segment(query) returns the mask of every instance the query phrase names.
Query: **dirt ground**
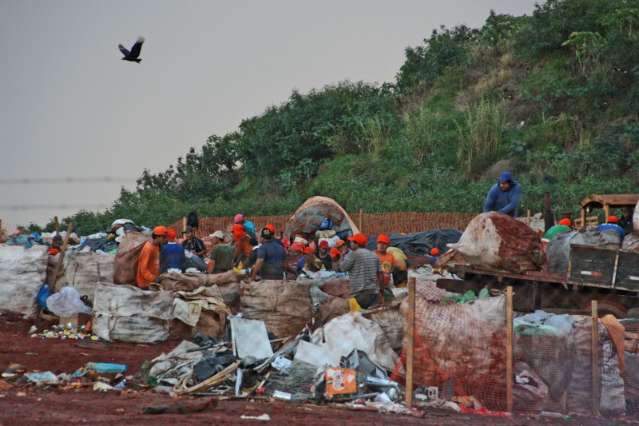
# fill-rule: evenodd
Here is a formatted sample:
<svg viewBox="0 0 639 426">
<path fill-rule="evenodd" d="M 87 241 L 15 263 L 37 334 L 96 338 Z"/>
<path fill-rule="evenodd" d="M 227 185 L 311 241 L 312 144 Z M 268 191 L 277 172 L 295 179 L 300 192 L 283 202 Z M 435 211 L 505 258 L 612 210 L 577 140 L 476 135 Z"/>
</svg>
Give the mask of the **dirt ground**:
<svg viewBox="0 0 639 426">
<path fill-rule="evenodd" d="M 414 416 L 380 413 L 376 411 L 357 411 L 339 407 L 256 400 L 221 400 L 201 412 L 186 414 L 143 414 L 143 407 L 180 404 L 184 405 L 201 404 L 206 399 L 185 397 L 176 398 L 143 390 L 127 390 L 122 392 L 96 393 L 90 388 L 63 390 L 53 387 L 37 387 L 25 384 L 13 384 L 6 390 L 0 380 L 0 426 L 39 424 L 85 424 L 114 425 L 123 423 L 156 425 L 171 424 L 263 424 L 267 422 L 241 418 L 244 416 L 257 416 L 268 414 L 271 424 L 331 425 L 336 424 L 360 425 L 395 424 L 404 426 L 422 424 L 450 425 L 475 424 L 484 425 L 507 424 L 523 425 L 560 423 L 564 424 L 597 425 L 610 424 L 610 420 L 590 418 L 573 418 L 566 420 L 543 417 L 516 416 L 510 418 L 481 417 L 438 411 L 416 412 Z M 175 340 L 156 345 L 143 345 L 30 338 L 27 333 L 32 323 L 0 315 L 0 371 L 4 371 L 10 363 L 21 363 L 28 371 L 37 370 L 69 373 L 91 361 L 126 363 L 129 367 L 127 374 L 137 374 L 143 361 L 149 360 L 163 352 L 168 352 L 179 343 Z M 633 423 L 633 419 L 621 419 L 616 422 Z"/>
</svg>

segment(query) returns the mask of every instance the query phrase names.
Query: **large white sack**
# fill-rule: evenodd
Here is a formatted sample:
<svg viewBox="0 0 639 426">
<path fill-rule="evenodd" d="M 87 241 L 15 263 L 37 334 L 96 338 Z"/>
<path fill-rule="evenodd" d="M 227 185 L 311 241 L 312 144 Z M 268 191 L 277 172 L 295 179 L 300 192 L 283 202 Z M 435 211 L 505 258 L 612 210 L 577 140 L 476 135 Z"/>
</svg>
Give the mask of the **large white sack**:
<svg viewBox="0 0 639 426">
<path fill-rule="evenodd" d="M 169 337 L 169 322 L 172 318 L 173 295 L 166 291 L 147 291 L 128 285 L 118 285 L 107 283 L 98 283 L 95 289 L 93 331 L 99 337 L 108 341 L 117 341 L 147 343 L 163 341 Z"/>
<path fill-rule="evenodd" d="M 376 323 L 363 317 L 360 313 L 349 313 L 330 320 L 324 327 L 315 331 L 312 336 L 312 343 L 325 349 L 335 357 L 347 356 L 355 349 L 364 351 L 372 361 L 389 370 L 393 369 L 397 360 L 397 355 L 392 349 L 389 341 L 381 327 Z"/>
<path fill-rule="evenodd" d="M 639 201 L 635 207 L 633 217 L 633 232 L 639 234 Z"/>
<path fill-rule="evenodd" d="M 46 246 L 34 246 L 29 249 L 19 246 L 12 246 L 0 245 L 0 310 L 15 312 L 27 317 L 33 316 L 37 313 L 36 302 L 36 296 L 46 277 L 46 271 L 48 254 Z"/>
<path fill-rule="evenodd" d="M 66 253 L 64 260 L 64 277 L 63 281 L 66 285 L 74 288 L 82 295 L 88 296 L 89 300 L 93 301 L 95 289 L 96 285 L 100 282 L 111 282 L 113 278 L 114 264 L 115 255 L 101 254 L 94 252 L 79 252 L 77 253 Z"/>
</svg>

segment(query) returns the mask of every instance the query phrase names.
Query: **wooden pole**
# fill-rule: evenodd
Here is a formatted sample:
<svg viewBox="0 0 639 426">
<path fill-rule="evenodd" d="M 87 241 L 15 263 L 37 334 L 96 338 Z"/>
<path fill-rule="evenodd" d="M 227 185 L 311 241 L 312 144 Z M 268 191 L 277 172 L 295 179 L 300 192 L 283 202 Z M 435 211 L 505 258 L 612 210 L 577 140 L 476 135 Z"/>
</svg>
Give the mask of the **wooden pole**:
<svg viewBox="0 0 639 426">
<path fill-rule="evenodd" d="M 599 409 L 600 401 L 599 396 L 600 388 L 599 384 L 600 380 L 599 355 L 599 343 L 598 320 L 598 303 L 596 300 L 592 300 L 591 304 L 592 312 L 592 343 L 591 347 L 592 363 L 592 405 L 593 415 L 598 416 L 600 415 Z"/>
<path fill-rule="evenodd" d="M 185 215 L 182 219 L 182 232 L 183 234 L 186 230 L 187 226 L 187 219 Z"/>
<path fill-rule="evenodd" d="M 411 407 L 413 398 L 413 379 L 414 357 L 415 311 L 415 295 L 416 279 L 415 277 L 411 277 L 408 282 L 408 337 L 406 359 L 406 377 L 405 400 L 406 406 Z"/>
<path fill-rule="evenodd" d="M 506 383 L 507 405 L 507 411 L 512 413 L 513 409 L 513 290 L 512 286 L 508 286 L 506 290 Z"/>
<path fill-rule="evenodd" d="M 58 260 L 54 267 L 53 280 L 55 281 L 52 283 L 48 283 L 51 291 L 57 291 L 56 285 L 57 285 L 59 271 L 63 264 L 65 251 L 67 251 L 70 234 L 73 226 L 71 222 L 69 222 L 63 244 L 60 251 L 60 255 Z"/>
<path fill-rule="evenodd" d="M 358 224 L 359 230 L 362 234 L 364 232 L 363 229 L 363 210 L 361 209 L 359 209 L 359 213 Z"/>
</svg>

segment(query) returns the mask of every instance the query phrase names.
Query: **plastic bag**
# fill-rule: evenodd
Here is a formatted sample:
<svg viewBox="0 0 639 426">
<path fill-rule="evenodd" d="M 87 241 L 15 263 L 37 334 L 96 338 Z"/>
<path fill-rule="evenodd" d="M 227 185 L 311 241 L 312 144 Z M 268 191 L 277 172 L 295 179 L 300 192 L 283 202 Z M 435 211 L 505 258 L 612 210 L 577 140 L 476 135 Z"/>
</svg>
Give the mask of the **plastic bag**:
<svg viewBox="0 0 639 426">
<path fill-rule="evenodd" d="M 80 294 L 75 288 L 69 287 L 63 287 L 61 291 L 48 297 L 46 301 L 46 305 L 51 312 L 60 317 L 68 317 L 81 313 L 90 314 L 92 310 L 82 302 Z"/>
<path fill-rule="evenodd" d="M 49 287 L 47 283 L 44 283 L 40 289 L 37 295 L 36 300 L 39 307 L 43 309 L 47 308 L 47 300 L 51 294 L 50 288 Z"/>
</svg>

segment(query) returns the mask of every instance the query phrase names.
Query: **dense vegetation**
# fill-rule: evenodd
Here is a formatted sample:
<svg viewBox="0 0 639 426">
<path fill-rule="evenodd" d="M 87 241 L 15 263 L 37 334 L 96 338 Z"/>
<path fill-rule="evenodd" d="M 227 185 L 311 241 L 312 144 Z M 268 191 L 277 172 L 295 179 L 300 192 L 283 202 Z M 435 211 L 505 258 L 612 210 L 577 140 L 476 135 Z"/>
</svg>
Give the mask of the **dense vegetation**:
<svg viewBox="0 0 639 426">
<path fill-rule="evenodd" d="M 480 30 L 462 26 L 435 30 L 420 46 L 406 49 L 406 58 L 394 82 L 379 87 L 364 83 L 344 82 L 305 94 L 293 92 L 287 102 L 267 109 L 262 115 L 244 120 L 237 131 L 223 136 L 211 136 L 199 150 L 193 149 L 162 173 L 154 174 L 144 171 L 134 192 L 123 191 L 110 210 L 97 214 L 82 211 L 71 218 L 83 233 L 106 228 L 114 218 L 127 217 L 144 224 L 171 223 L 194 208 L 202 215 L 229 215 L 239 211 L 254 215 L 291 213 L 306 197 L 319 194 L 333 197 L 349 210 L 382 211 L 479 211 L 484 194 L 500 168 L 511 168 L 524 187 L 524 207 L 539 212 L 544 191 L 551 191 L 557 210 L 575 210 L 581 197 L 594 192 L 638 192 L 639 168 L 639 0 L 548 0 L 528 16 L 516 17 L 492 13 Z"/>
</svg>

